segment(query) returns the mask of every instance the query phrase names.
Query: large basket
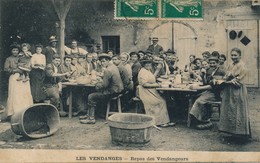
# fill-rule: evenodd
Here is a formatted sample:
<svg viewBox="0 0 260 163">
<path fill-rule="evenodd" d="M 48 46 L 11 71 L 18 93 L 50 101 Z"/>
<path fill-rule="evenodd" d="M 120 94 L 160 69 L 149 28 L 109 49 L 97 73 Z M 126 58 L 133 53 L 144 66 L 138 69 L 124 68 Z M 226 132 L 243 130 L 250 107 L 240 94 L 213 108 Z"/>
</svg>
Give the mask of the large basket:
<svg viewBox="0 0 260 163">
<path fill-rule="evenodd" d="M 111 136 L 112 138 L 112 142 L 116 144 L 145 144 L 149 142 L 151 138 L 151 129 L 154 124 L 154 120 L 153 117 L 146 115 L 142 114 L 126 113 L 117 113 L 115 114 L 114 114 L 108 118 L 108 123 L 110 127 Z"/>
<path fill-rule="evenodd" d="M 58 109 L 57 111 L 56 107 L 50 104 L 42 103 L 38 103 L 40 104 L 35 104 L 21 111 L 14 114 L 11 118 L 11 128 L 14 133 L 20 135 L 31 138 L 41 138 L 49 136 L 53 134 L 58 130 L 59 126 L 60 119 Z"/>
</svg>

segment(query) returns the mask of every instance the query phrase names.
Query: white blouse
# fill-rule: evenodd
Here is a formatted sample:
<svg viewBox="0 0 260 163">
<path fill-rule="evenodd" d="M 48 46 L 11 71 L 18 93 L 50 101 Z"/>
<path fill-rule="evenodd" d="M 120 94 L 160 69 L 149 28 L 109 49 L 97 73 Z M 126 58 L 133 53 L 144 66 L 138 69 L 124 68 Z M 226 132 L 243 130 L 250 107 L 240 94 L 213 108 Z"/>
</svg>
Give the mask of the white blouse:
<svg viewBox="0 0 260 163">
<path fill-rule="evenodd" d="M 38 54 L 37 53 L 33 54 L 33 56 L 31 58 L 31 65 L 33 66 L 37 64 L 39 65 L 43 65 L 45 68 L 46 64 L 46 59 L 45 55 L 41 54 Z"/>
</svg>

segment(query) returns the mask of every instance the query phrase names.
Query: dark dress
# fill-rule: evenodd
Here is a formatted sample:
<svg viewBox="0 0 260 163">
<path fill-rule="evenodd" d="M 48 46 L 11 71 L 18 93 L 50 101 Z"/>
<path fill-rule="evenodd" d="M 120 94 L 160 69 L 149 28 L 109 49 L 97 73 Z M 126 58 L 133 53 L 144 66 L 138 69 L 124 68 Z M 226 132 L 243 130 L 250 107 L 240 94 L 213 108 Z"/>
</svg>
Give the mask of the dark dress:
<svg viewBox="0 0 260 163">
<path fill-rule="evenodd" d="M 46 99 L 45 93 L 43 91 L 42 86 L 43 88 L 43 83 L 45 76 L 44 68 L 32 68 L 32 69 L 30 73 L 30 78 L 31 82 L 30 83 L 31 87 L 31 91 L 33 98 L 34 102 L 41 102 Z M 41 54 L 34 54 L 31 59 L 31 64 L 34 65 L 43 65 L 45 68 L 46 64 L 46 60 L 45 55 Z"/>
<path fill-rule="evenodd" d="M 213 85 L 211 81 L 215 76 L 220 76 L 224 77 L 225 73 L 223 70 L 219 69 L 219 68 L 215 70 L 211 68 L 207 70 L 207 80 L 205 83 L 205 85 L 211 85 L 212 87 L 212 89 L 211 90 L 207 90 L 201 93 L 194 103 L 191 109 L 189 114 L 193 115 L 196 119 L 202 122 L 207 122 L 209 119 L 208 109 L 206 106 L 206 104 L 210 102 L 214 102 L 218 100 L 219 98 L 219 91 L 220 89 L 218 85 Z"/>
<path fill-rule="evenodd" d="M 248 102 L 247 95 L 247 89 L 244 83 L 247 74 L 247 70 L 245 65 L 241 60 L 240 62 L 234 65 L 232 64 L 227 67 L 227 71 L 231 73 L 232 76 L 236 76 L 239 81 L 242 85 L 239 87 L 235 87 L 234 85 L 230 84 L 225 84 L 221 95 L 222 99 L 221 112 L 220 116 L 219 129 L 220 131 L 236 135 L 245 136 L 251 136 L 250 126 L 249 121 Z"/>
</svg>

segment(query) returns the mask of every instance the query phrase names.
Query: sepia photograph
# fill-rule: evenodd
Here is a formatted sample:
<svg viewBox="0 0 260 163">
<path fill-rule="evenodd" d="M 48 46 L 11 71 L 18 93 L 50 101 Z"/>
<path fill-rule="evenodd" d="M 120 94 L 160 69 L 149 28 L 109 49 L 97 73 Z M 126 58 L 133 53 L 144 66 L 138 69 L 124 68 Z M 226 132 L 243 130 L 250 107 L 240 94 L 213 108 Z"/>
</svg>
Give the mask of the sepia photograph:
<svg viewBox="0 0 260 163">
<path fill-rule="evenodd" d="M 260 0 L 0 0 L 0 162 L 260 162 L 260 118 L 260 88 L 259 58 L 260 54 Z"/>
</svg>

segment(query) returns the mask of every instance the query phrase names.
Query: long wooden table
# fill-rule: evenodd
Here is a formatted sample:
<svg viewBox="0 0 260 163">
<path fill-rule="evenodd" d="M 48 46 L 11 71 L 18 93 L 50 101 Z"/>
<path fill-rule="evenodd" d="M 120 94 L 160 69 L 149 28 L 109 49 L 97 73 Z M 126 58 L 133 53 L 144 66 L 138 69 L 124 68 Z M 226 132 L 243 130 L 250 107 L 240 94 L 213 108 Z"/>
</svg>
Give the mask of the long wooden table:
<svg viewBox="0 0 260 163">
<path fill-rule="evenodd" d="M 184 88 L 172 87 L 168 87 L 170 88 L 164 87 L 166 88 L 156 88 L 156 90 L 161 91 L 165 91 L 180 92 L 184 92 L 188 94 L 189 95 L 188 98 L 189 96 L 188 104 L 189 102 L 188 111 L 187 126 L 190 127 L 191 121 L 190 114 L 189 116 L 189 111 L 191 110 L 193 103 L 193 97 L 196 93 L 197 95 L 198 90 L 194 89 Z"/>
<path fill-rule="evenodd" d="M 62 86 L 70 87 L 69 92 L 69 98 L 68 96 L 69 100 L 69 118 L 72 118 L 72 103 L 73 95 L 72 90 L 74 86 L 74 88 L 77 87 L 82 87 L 93 88 L 96 86 L 93 84 L 81 84 L 69 82 L 64 82 L 63 81 Z"/>
</svg>

